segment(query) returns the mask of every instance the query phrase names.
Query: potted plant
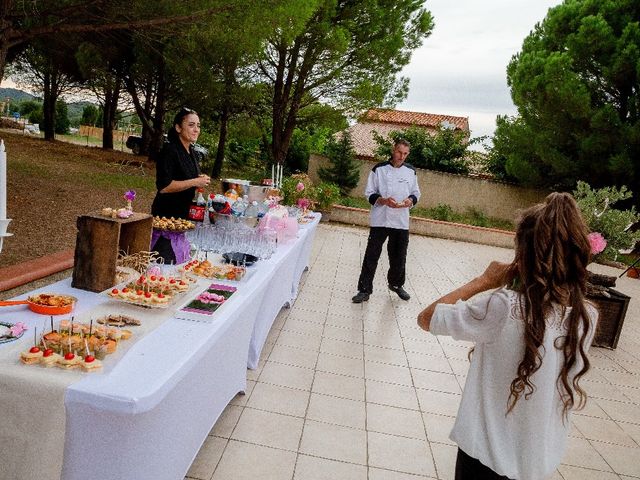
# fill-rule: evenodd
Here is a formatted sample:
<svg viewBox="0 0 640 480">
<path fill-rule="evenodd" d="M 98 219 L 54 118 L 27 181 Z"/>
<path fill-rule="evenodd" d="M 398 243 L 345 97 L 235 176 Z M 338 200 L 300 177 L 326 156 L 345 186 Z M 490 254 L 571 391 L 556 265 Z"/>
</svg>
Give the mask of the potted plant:
<svg viewBox="0 0 640 480">
<path fill-rule="evenodd" d="M 322 217 L 321 221 L 328 221 L 332 207 L 340 197 L 340 190 L 338 186 L 332 183 L 323 182 L 314 187 L 310 193 L 309 197 L 314 205 L 314 209 L 322 213 Z"/>
<path fill-rule="evenodd" d="M 610 187 L 594 190 L 585 182 L 578 182 L 576 189 L 573 193 L 587 225 L 591 231 L 589 237 L 593 262 L 610 264 L 618 259 L 620 252 L 633 249 L 640 238 L 640 231 L 631 231 L 630 227 L 637 222 L 640 218 L 634 207 L 628 210 L 619 210 L 610 207 L 614 204 L 631 197 L 632 193 L 624 186 L 620 188 Z M 599 318 L 593 345 L 615 348 L 619 338 L 629 302 L 629 297 L 613 289 L 617 277 L 595 274 L 590 271 L 587 286 L 587 297 L 599 310 Z"/>
</svg>

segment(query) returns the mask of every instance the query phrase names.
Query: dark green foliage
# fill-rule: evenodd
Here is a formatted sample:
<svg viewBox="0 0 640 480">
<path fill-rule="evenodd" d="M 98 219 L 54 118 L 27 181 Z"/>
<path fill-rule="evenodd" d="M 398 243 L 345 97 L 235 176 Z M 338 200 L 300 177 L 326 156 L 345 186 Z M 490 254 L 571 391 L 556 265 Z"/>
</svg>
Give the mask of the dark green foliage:
<svg viewBox="0 0 640 480">
<path fill-rule="evenodd" d="M 308 133 L 299 129 L 295 129 L 292 138 L 285 161 L 285 164 L 291 172 L 306 172 L 308 169 L 308 161 L 311 151 L 311 138 Z"/>
<path fill-rule="evenodd" d="M 412 53 L 433 30 L 433 18 L 422 0 L 361 0 L 355 1 L 319 0 L 315 2 L 298 2 L 308 7 L 306 17 L 292 18 L 288 27 L 274 30 L 267 43 L 263 58 L 258 61 L 258 70 L 262 79 L 270 88 L 272 112 L 271 133 L 272 156 L 275 161 L 282 162 L 285 157 L 302 107 L 322 97 L 345 111 L 353 112 L 385 104 L 392 105 L 407 96 L 408 79 L 400 76 L 401 69 L 408 64 Z"/>
<path fill-rule="evenodd" d="M 68 134 L 69 132 L 70 124 L 68 116 L 68 111 L 66 102 L 60 100 L 56 102 L 55 109 L 55 134 Z"/>
<path fill-rule="evenodd" d="M 38 109 L 33 110 L 29 113 L 27 119 L 28 117 L 29 122 L 33 124 L 38 124 L 40 128 L 44 128 L 42 127 L 43 119 L 43 112 L 42 105 L 39 105 Z"/>
<path fill-rule="evenodd" d="M 466 141 L 466 135 L 460 131 L 439 127 L 435 135 L 429 134 L 426 129 L 414 126 L 402 131 L 395 131 L 390 133 L 390 141 L 374 133 L 375 139 L 378 144 L 376 155 L 382 159 L 386 159 L 390 157 L 393 146 L 393 142 L 399 138 L 404 138 L 411 143 L 410 153 L 406 161 L 415 167 L 451 173 L 466 174 L 469 170 L 465 156 L 468 145 L 472 143 Z"/>
<path fill-rule="evenodd" d="M 524 41 L 521 52 L 512 58 L 507 70 L 507 74 L 513 100 L 518 108 L 519 116 L 512 118 L 503 117 L 498 119 L 492 154 L 504 164 L 504 172 L 529 185 L 568 188 L 575 186 L 577 180 L 584 180 L 595 186 L 630 184 L 632 190 L 638 191 L 640 175 L 637 164 L 640 153 L 640 7 L 638 0 L 567 0 L 562 4 L 549 10 L 547 16 Z"/>
<path fill-rule="evenodd" d="M 29 115 L 34 111 L 42 108 L 42 102 L 35 100 L 25 100 L 20 103 L 19 107 L 19 111 L 21 116 L 29 118 Z"/>
<path fill-rule="evenodd" d="M 338 141 L 331 137 L 325 148 L 325 155 L 329 158 L 330 166 L 326 168 L 323 167 L 319 169 L 319 176 L 324 181 L 334 183 L 340 188 L 340 192 L 343 196 L 347 196 L 352 189 L 357 186 L 360 176 L 360 163 L 356 158 L 355 152 L 349 131 L 345 130 Z"/>
<path fill-rule="evenodd" d="M 92 104 L 88 104 L 83 107 L 82 113 L 81 124 L 84 125 L 88 125 L 93 126 L 97 125 L 99 113 L 98 108 Z"/>
</svg>

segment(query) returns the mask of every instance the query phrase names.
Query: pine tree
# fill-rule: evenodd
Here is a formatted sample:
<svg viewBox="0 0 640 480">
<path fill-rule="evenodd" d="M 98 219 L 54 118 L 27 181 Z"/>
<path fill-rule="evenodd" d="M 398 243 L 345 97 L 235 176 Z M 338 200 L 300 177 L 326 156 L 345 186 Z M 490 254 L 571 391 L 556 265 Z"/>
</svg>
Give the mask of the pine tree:
<svg viewBox="0 0 640 480">
<path fill-rule="evenodd" d="M 349 193 L 358 183 L 360 175 L 360 162 L 356 159 L 355 152 L 350 134 L 347 129 L 342 135 L 340 139 L 336 140 L 332 137 L 327 144 L 325 148 L 325 153 L 329 160 L 330 166 L 326 168 L 320 168 L 319 171 L 320 178 L 324 181 L 333 183 L 339 186 L 342 195 L 347 196 Z"/>
</svg>

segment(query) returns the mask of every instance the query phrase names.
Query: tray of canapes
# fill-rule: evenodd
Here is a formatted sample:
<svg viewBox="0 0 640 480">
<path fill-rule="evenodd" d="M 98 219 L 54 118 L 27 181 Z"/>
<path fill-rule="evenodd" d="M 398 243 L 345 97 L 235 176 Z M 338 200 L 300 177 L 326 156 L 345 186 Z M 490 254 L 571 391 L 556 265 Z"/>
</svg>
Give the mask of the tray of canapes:
<svg viewBox="0 0 640 480">
<path fill-rule="evenodd" d="M 122 283 L 104 292 L 108 296 L 117 301 L 135 305 L 153 308 L 166 308 L 175 303 L 176 299 L 181 297 L 191 288 L 195 281 L 185 276 L 181 278 L 169 277 L 150 275 L 142 275 L 134 281 Z"/>
<path fill-rule="evenodd" d="M 213 264 L 207 260 L 202 261 L 192 260 L 180 268 L 182 272 L 192 274 L 210 279 L 226 280 L 235 281 L 243 280 L 248 270 L 244 267 L 231 264 Z"/>
<path fill-rule="evenodd" d="M 117 349 L 119 342 L 130 339 L 134 333 L 130 330 L 102 325 L 93 326 L 93 322 L 88 324 L 64 320 L 59 323 L 58 330 L 52 329 L 37 340 L 37 332 L 34 328 L 34 342 L 30 348 L 20 353 L 20 361 L 27 365 L 38 365 L 44 367 L 56 367 L 67 370 L 74 369 L 81 369 L 88 372 L 99 371 L 102 367 L 102 361 L 108 355 L 114 353 Z"/>
<path fill-rule="evenodd" d="M 189 230 L 195 229 L 195 223 L 191 222 L 191 221 L 179 218 L 177 219 L 173 217 L 169 218 L 156 216 L 153 219 L 153 228 L 158 230 L 162 230 L 176 232 L 183 232 Z"/>
<path fill-rule="evenodd" d="M 211 284 L 207 289 L 202 292 L 195 298 L 179 308 L 175 316 L 182 319 L 202 321 L 211 321 L 215 312 L 227 302 L 237 289 L 233 286 L 218 284 Z"/>
</svg>

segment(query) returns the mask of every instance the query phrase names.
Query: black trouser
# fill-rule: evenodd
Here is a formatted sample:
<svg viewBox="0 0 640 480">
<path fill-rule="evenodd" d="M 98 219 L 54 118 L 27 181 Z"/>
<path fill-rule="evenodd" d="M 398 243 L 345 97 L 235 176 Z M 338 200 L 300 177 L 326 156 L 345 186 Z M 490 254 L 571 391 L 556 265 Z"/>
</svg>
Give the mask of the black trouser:
<svg viewBox="0 0 640 480">
<path fill-rule="evenodd" d="M 409 231 L 407 230 L 382 227 L 371 227 L 369 235 L 361 272 L 358 283 L 358 291 L 370 294 L 373 292 L 373 282 L 379 258 L 381 254 L 383 244 L 388 237 L 387 249 L 388 253 L 390 266 L 387 277 L 390 286 L 401 287 L 405 284 L 405 267 L 407 251 L 409 239 Z"/>
<path fill-rule="evenodd" d="M 176 257 L 171 244 L 170 239 L 160 236 L 152 248 L 152 251 L 156 251 L 164 260 L 164 264 L 167 265 L 176 264 Z"/>
<path fill-rule="evenodd" d="M 472 458 L 460 449 L 458 449 L 455 471 L 455 480 L 509 480 L 508 477 L 499 475 L 476 459 Z"/>
</svg>

